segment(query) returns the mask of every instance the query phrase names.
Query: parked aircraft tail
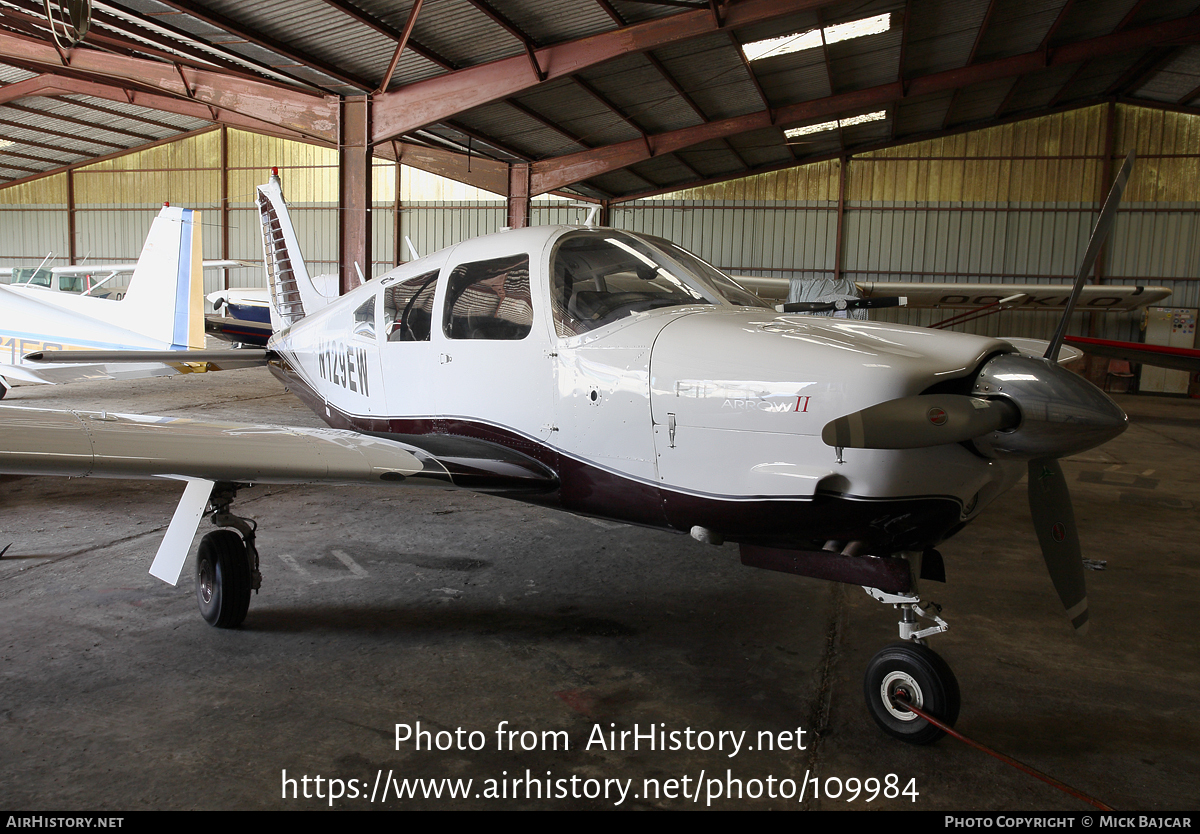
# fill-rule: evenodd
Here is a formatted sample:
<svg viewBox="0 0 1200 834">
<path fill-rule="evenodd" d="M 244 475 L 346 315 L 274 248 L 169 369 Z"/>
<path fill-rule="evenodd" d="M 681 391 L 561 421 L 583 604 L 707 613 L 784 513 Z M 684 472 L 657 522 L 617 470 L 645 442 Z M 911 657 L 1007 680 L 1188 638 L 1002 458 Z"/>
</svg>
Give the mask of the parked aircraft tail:
<svg viewBox="0 0 1200 834">
<path fill-rule="evenodd" d="M 318 287 L 317 280 L 324 286 L 330 276 L 311 277 L 306 267 L 282 192 L 279 177 L 274 172 L 268 183 L 257 188 L 257 195 L 261 218 L 267 284 L 271 295 L 271 317 L 272 329 L 277 331 L 302 319 L 308 314 L 320 309 L 336 298 L 336 288 L 331 296 L 325 295 Z"/>
<path fill-rule="evenodd" d="M 179 348 L 202 349 L 205 345 L 203 305 L 202 229 L 200 212 L 167 206 L 153 222 L 122 302 L 112 308 L 106 317 L 111 323 Z"/>
</svg>

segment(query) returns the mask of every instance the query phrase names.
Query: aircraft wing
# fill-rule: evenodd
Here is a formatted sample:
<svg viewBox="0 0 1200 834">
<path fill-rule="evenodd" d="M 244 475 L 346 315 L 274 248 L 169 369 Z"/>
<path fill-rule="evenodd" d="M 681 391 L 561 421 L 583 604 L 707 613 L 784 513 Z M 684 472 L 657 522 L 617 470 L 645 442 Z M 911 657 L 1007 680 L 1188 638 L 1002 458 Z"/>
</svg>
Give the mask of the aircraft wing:
<svg viewBox="0 0 1200 834">
<path fill-rule="evenodd" d="M 856 282 L 855 286 L 863 298 L 906 296 L 908 307 L 959 309 L 977 308 L 1020 296 L 1004 306 L 1008 309 L 1062 311 L 1072 291 L 1071 284 L 941 283 L 915 282 Z M 1130 311 L 1158 302 L 1172 294 L 1169 289 L 1159 286 L 1105 285 L 1084 285 L 1077 310 L 1091 312 Z M 786 278 L 755 276 L 734 276 L 738 282 L 763 298 L 782 301 L 787 297 L 790 282 Z"/>
<path fill-rule="evenodd" d="M 249 483 L 309 483 L 461 486 L 482 491 L 545 490 L 558 485 L 555 473 L 531 459 L 502 450 L 479 449 L 441 457 L 413 445 L 350 431 L 322 428 L 273 426 L 194 420 L 182 418 L 2 406 L 0 410 L 0 472 L 8 474 L 139 479 L 177 477 Z"/>
<path fill-rule="evenodd" d="M 50 271 L 54 274 L 72 276 L 76 275 L 121 274 L 132 273 L 137 266 L 136 262 L 123 263 L 59 266 L 51 267 Z M 226 269 L 244 267 L 251 267 L 260 265 L 253 262 L 232 260 L 203 260 L 201 266 L 205 269 Z M 4 274 L 4 270 L 0 270 L 0 275 Z M 11 269 L 7 272 L 11 276 Z"/>
<path fill-rule="evenodd" d="M 30 353 L 24 356 L 25 361 L 41 364 L 104 366 L 111 364 L 119 368 L 123 363 L 158 363 L 169 366 L 179 373 L 199 372 L 263 366 L 271 359 L 271 353 L 263 349 L 230 349 L 226 350 L 177 350 L 173 351 L 129 350 L 48 350 Z"/>
<path fill-rule="evenodd" d="M 978 308 L 1020 295 L 1025 297 L 1010 303 L 1007 309 L 1063 311 L 1072 290 L 1071 284 L 963 284 L 884 282 L 865 282 L 856 284 L 865 297 L 904 296 L 908 298 L 908 306 L 959 309 Z M 1162 300 L 1172 293 L 1165 287 L 1106 285 L 1084 285 L 1076 310 L 1090 312 L 1131 311 Z"/>
<path fill-rule="evenodd" d="M 351 431 L 202 421 L 181 418 L 8 407 L 0 407 L 0 474 L 139 479 L 167 478 L 189 482 L 151 568 L 151 574 L 173 585 L 178 581 L 191 541 L 214 487 L 221 484 L 304 483 L 462 487 L 477 491 L 536 492 L 552 490 L 559 484 L 555 472 L 530 458 L 483 442 L 441 456 L 408 444 Z"/>
<path fill-rule="evenodd" d="M 270 324 L 222 316 L 208 315 L 205 319 L 205 332 L 209 335 L 225 341 L 265 347 L 273 331 Z"/>
<path fill-rule="evenodd" d="M 1106 358 L 1123 360 L 1194 373 L 1200 372 L 1200 350 L 1080 337 L 1066 336 L 1065 342 L 1085 352 Z"/>
</svg>

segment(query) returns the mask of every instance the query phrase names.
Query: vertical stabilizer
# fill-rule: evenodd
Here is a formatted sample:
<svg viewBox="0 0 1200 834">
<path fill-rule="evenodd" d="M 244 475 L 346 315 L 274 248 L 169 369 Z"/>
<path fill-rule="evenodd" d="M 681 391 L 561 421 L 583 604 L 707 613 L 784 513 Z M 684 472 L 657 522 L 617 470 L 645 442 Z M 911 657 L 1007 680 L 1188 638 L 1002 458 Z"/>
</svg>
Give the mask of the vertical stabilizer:
<svg viewBox="0 0 1200 834">
<path fill-rule="evenodd" d="M 202 230 L 200 212 L 166 205 L 153 223 L 131 278 L 123 301 L 109 317 L 122 319 L 117 324 L 179 348 L 202 349 L 205 345 L 203 306 Z"/>
<path fill-rule="evenodd" d="M 306 268 L 282 192 L 278 176 L 272 175 L 268 183 L 257 188 L 257 198 L 261 217 L 267 286 L 271 294 L 271 319 L 273 330 L 278 331 L 295 323 L 334 300 L 323 295 L 316 287 Z"/>
</svg>

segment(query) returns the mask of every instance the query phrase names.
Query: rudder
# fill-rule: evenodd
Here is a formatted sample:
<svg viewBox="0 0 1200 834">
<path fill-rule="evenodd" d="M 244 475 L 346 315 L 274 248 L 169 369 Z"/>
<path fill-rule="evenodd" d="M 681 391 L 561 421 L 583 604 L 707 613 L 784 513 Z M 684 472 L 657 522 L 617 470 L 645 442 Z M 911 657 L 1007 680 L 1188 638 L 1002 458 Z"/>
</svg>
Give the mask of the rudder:
<svg viewBox="0 0 1200 834">
<path fill-rule="evenodd" d="M 203 306 L 202 226 L 200 212 L 166 205 L 154 220 L 119 308 L 120 325 L 166 343 L 177 349 L 203 349 L 205 345 Z"/>
<path fill-rule="evenodd" d="M 325 296 L 316 286 L 305 265 L 277 175 L 273 174 L 268 183 L 257 188 L 257 197 L 262 227 L 266 281 L 271 294 L 271 321 L 273 330 L 278 331 L 295 323 L 334 300 Z"/>
</svg>

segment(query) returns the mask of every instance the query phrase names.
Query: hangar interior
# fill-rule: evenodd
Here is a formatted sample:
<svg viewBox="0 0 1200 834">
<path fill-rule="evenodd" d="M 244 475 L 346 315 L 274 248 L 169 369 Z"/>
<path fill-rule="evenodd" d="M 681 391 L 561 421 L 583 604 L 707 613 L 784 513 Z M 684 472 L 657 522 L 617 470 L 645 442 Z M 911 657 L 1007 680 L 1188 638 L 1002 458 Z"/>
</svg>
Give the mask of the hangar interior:
<svg viewBox="0 0 1200 834">
<path fill-rule="evenodd" d="M 204 257 L 261 262 L 263 248 L 254 188 L 278 167 L 308 263 L 356 286 L 355 262 L 373 277 L 409 260 L 406 237 L 422 255 L 506 227 L 580 222 L 594 208 L 605 226 L 662 236 L 734 275 L 944 283 L 1063 283 L 1071 280 L 1121 159 L 1138 155 L 1115 227 L 1091 281 L 1168 287 L 1171 308 L 1200 308 L 1200 9 L 1194 0 L 632 0 L 95 0 L 82 36 L 31 0 L 0 0 L 0 267 L 134 260 L 163 202 L 204 212 Z M 97 486 L 77 493 L 96 507 L 82 510 L 54 482 L 22 479 L 8 496 L 2 530 L 37 531 L 18 560 L 2 560 L 10 628 L 25 628 L 13 607 L 31 604 L 30 627 L 57 617 L 39 578 L 87 614 L 84 630 L 98 631 L 92 658 L 76 654 L 77 634 L 9 642 L 8 679 L 32 678 L 23 663 L 41 664 L 46 676 L 10 713 L 2 807 L 291 807 L 257 784 L 253 748 L 215 714 L 228 707 L 239 717 L 277 721 L 282 738 L 301 739 L 307 722 L 329 738 L 311 747 L 271 746 L 274 768 L 386 767 L 391 750 L 362 755 L 333 737 L 357 726 L 352 701 L 361 687 L 367 737 L 405 716 L 493 725 L 511 714 L 541 728 L 653 719 L 710 726 L 807 724 L 827 740 L 785 765 L 794 777 L 809 765 L 845 776 L 875 759 L 880 743 L 851 716 L 861 657 L 882 629 L 861 625 L 870 602 L 811 581 L 796 606 L 790 577 L 749 578 L 717 548 L 677 572 L 635 558 L 650 549 L 686 563 L 694 553 L 634 528 L 607 528 L 525 507 L 499 511 L 511 534 L 467 498 L 409 499 L 419 534 L 449 543 L 442 549 L 405 540 L 406 558 L 390 565 L 364 490 L 331 500 L 310 489 L 267 493 L 266 513 L 359 526 L 345 550 L 403 593 L 355 588 L 356 615 L 336 600 L 345 559 L 323 551 L 236 649 L 199 630 L 188 589 L 129 591 L 119 571 L 135 572 L 144 551 L 126 547 Z M 1110 621 L 1097 649 L 1068 646 L 1043 575 L 1005 548 L 1006 519 L 1025 512 L 1020 497 L 955 540 L 1001 567 L 999 580 L 975 575 L 955 594 L 965 627 L 948 645 L 1003 660 L 999 672 L 973 661 L 976 731 L 1129 806 L 1176 811 L 1195 803 L 1200 726 L 1181 706 L 1200 680 L 1180 598 L 1160 602 L 1157 588 L 1197 588 L 1194 538 L 1196 416 L 1190 400 L 1124 405 L 1147 429 L 1076 462 L 1081 521 L 1119 544 L 1098 595 Z M 266 400 L 274 420 L 303 419 L 271 378 L 188 381 L 177 402 L 145 383 L 27 392 L 28 404 L 205 414 L 234 420 L 233 397 Z M 943 742 L 935 752 L 887 749 L 889 759 L 924 781 L 929 808 L 1077 808 Z M 196 632 L 189 650 L 220 671 L 211 694 L 163 712 L 149 736 L 132 729 L 154 702 L 156 676 L 179 695 L 198 675 L 166 638 L 130 647 L 159 617 Z M 1011 310 L 958 328 L 983 335 L 1050 338 L 1057 316 Z M 1072 333 L 1141 342 L 1142 312 L 1073 317 Z M 499 755 L 405 761 L 425 775 L 513 767 L 533 760 Z M 136 486 L 119 499 L 148 531 L 166 527 L 165 491 Z M 233 762 L 211 794 L 178 799 L 176 781 L 196 773 L 192 758 Z M 119 752 L 114 764 L 53 750 L 56 731 L 81 750 L 97 737 Z M 492 584 L 502 600 L 547 595 L 516 614 L 472 598 L 471 584 Z M 263 285 L 258 267 L 206 274 L 206 289 Z M 239 651 L 301 658 L 299 673 L 266 658 L 262 694 L 241 680 L 259 672 Z M 445 707 L 461 696 L 427 664 L 472 683 L 487 708 Z M 928 327 L 944 310 L 872 312 L 873 317 Z M 601 764 L 636 776 L 670 766 L 609 756 Z M 334 723 L 296 692 L 309 686 L 331 694 Z M 67 532 L 38 519 L 47 511 L 99 533 Z M 480 526 L 476 540 L 439 520 L 447 512 Z M 1010 685 L 1019 705 L 1000 709 L 983 694 Z M 192 720 L 211 734 L 194 753 L 183 752 Z M 41 728 L 61 704 L 79 729 Z M 573 753 L 551 768 L 587 770 L 595 756 Z M 70 696 L 92 675 L 100 708 Z M 586 568 L 564 564 L 559 525 Z M 115 557 L 106 568 L 73 560 L 95 551 Z M 535 706 L 519 677 L 555 696 Z M 282 548 L 301 553 L 304 529 L 290 529 Z M 162 770 L 142 788 L 139 754 Z M 1000 586 L 1020 600 L 1014 612 L 995 600 Z M 495 682 L 495 651 L 514 672 Z M 128 604 L 114 632 L 103 613 Z M 1064 666 L 1057 681 L 1036 681 L 1039 671 Z M 79 783 L 66 793 L 53 785 L 64 772 Z M 573 581 L 612 585 L 609 598 Z M 847 807 L 826 797 L 803 807 Z M 589 796 L 573 807 L 607 807 Z M 411 652 L 396 661 L 388 641 Z"/>
</svg>

